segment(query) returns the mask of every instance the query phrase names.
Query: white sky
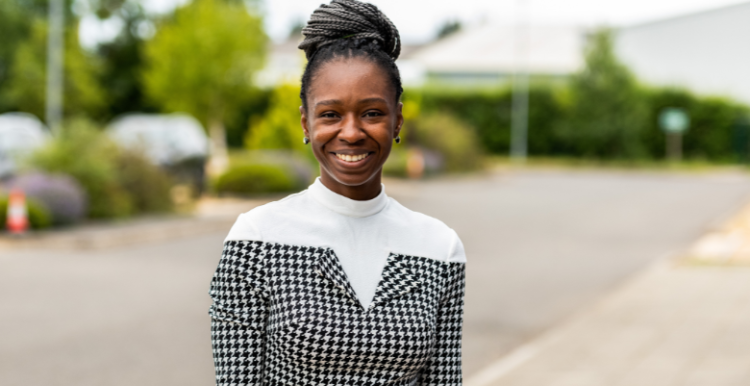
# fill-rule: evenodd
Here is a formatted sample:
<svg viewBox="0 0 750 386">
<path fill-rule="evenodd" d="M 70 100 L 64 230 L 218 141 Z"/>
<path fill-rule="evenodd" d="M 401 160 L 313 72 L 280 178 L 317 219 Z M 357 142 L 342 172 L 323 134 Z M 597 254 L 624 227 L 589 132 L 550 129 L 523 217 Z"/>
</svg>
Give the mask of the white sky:
<svg viewBox="0 0 750 386">
<path fill-rule="evenodd" d="M 451 0 L 368 0 L 376 5 L 394 22 L 406 43 L 418 43 L 430 40 L 445 21 L 458 19 L 467 26 L 485 20 L 511 23 L 523 14 L 532 24 L 627 25 L 677 16 L 744 2 L 748 0 Z M 267 33 L 275 40 L 283 40 L 296 22 L 305 21 L 312 11 L 321 4 L 324 0 L 263 0 Z M 98 25 L 94 20 L 84 20 L 81 33 L 82 43 L 86 44 L 108 35 L 107 31 L 116 30 L 115 26 Z M 166 12 L 178 4 L 184 3 L 189 0 L 140 0 L 150 12 Z"/>
</svg>

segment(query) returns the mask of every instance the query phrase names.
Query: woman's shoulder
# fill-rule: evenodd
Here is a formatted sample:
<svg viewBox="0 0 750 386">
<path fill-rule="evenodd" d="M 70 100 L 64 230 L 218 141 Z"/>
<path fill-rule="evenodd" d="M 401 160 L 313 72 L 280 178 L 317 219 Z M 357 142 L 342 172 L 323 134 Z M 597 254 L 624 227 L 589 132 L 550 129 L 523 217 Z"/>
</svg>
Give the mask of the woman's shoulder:
<svg viewBox="0 0 750 386">
<path fill-rule="evenodd" d="M 293 219 L 295 215 L 299 215 L 302 210 L 307 206 L 305 202 L 309 198 L 306 190 L 301 192 L 292 194 L 280 200 L 274 201 L 258 206 L 247 212 L 240 214 L 225 239 L 225 241 L 238 241 L 242 240 L 265 241 L 264 235 L 271 225 L 284 223 L 288 219 Z"/>
<path fill-rule="evenodd" d="M 399 247 L 408 250 L 413 253 L 439 260 L 448 262 L 465 263 L 466 257 L 462 241 L 456 231 L 440 220 L 425 214 L 407 208 L 394 199 L 390 198 L 387 215 L 391 222 L 398 241 Z"/>
</svg>

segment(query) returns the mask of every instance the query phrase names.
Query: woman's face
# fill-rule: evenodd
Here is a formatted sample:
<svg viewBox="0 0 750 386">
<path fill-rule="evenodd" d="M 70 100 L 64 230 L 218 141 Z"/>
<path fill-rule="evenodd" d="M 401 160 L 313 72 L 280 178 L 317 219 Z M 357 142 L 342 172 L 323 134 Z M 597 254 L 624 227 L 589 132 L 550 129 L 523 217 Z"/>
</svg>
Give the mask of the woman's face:
<svg viewBox="0 0 750 386">
<path fill-rule="evenodd" d="M 382 168 L 390 152 L 394 137 L 398 135 L 403 122 L 402 105 L 394 99 L 395 91 L 385 72 L 368 60 L 360 58 L 336 59 L 322 65 L 313 78 L 307 93 L 307 111 L 301 108 L 301 122 L 306 136 L 321 167 L 321 180 L 330 190 L 353 199 L 362 200 L 373 198 L 379 194 Z"/>
</svg>

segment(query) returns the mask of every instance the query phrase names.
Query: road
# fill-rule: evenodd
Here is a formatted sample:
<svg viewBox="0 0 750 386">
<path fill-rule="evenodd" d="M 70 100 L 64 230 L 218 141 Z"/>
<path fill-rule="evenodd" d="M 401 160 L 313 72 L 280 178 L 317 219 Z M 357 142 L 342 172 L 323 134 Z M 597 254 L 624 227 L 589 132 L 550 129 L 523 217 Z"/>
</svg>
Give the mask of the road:
<svg viewBox="0 0 750 386">
<path fill-rule="evenodd" d="M 686 247 L 693 239 L 750 200 L 750 178 L 736 173 L 675 175 L 662 173 L 579 171 L 524 171 L 460 178 L 446 178 L 419 182 L 387 181 L 387 192 L 408 207 L 442 219 L 462 237 L 469 257 L 464 348 L 464 372 L 469 376 L 522 343 L 580 310 L 656 259 Z M 211 385 L 212 379 L 207 288 L 218 259 L 224 234 L 208 234 L 198 237 L 137 246 L 78 252 L 45 250 L 0 251 L 0 385 L 111 385 Z"/>
</svg>

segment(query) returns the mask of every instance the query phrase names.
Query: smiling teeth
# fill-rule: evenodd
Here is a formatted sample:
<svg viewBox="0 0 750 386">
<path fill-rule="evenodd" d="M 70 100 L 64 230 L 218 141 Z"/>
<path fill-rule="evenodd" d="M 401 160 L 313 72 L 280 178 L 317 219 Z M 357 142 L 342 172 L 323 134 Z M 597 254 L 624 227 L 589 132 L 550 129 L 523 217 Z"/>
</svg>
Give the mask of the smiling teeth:
<svg viewBox="0 0 750 386">
<path fill-rule="evenodd" d="M 336 157 L 344 161 L 350 162 L 354 162 L 359 161 L 367 157 L 369 155 L 366 153 L 364 154 L 356 155 L 352 155 L 336 154 Z"/>
</svg>

